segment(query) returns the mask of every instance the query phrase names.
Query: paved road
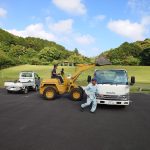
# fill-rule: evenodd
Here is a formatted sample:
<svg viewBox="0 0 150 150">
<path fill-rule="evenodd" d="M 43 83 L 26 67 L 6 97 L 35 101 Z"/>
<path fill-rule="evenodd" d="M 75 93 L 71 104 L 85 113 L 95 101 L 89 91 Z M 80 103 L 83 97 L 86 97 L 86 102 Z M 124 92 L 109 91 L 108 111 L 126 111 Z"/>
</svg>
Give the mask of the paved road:
<svg viewBox="0 0 150 150">
<path fill-rule="evenodd" d="M 132 94 L 133 104 L 128 107 L 124 108 L 108 106 L 98 106 L 97 112 L 94 114 L 92 114 L 87 110 L 83 113 L 79 111 L 79 107 L 81 102 L 73 102 L 66 98 L 60 98 L 54 101 L 48 101 L 41 99 L 37 93 L 32 92 L 27 95 L 19 94 L 7 94 L 4 90 L 0 90 L 0 150 L 150 150 L 150 95 L 138 94 Z"/>
</svg>

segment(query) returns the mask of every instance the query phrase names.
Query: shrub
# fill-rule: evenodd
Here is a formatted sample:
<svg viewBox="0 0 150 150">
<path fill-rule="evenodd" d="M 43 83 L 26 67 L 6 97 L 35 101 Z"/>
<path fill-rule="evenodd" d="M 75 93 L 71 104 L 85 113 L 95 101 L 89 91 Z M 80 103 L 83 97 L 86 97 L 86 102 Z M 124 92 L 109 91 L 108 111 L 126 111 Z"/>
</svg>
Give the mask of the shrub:
<svg viewBox="0 0 150 150">
<path fill-rule="evenodd" d="M 136 58 L 132 56 L 128 56 L 123 62 L 123 65 L 134 65 L 132 66 L 136 65 L 135 66 L 140 64 L 140 59 Z"/>
<path fill-rule="evenodd" d="M 41 65 L 42 64 L 40 60 L 37 58 L 33 58 L 30 60 L 30 64 L 33 65 Z"/>
<path fill-rule="evenodd" d="M 1 51 L 0 54 L 0 67 L 1 69 L 7 67 L 14 65 L 15 65 L 13 61 L 13 60 L 10 59 L 5 53 Z"/>
</svg>

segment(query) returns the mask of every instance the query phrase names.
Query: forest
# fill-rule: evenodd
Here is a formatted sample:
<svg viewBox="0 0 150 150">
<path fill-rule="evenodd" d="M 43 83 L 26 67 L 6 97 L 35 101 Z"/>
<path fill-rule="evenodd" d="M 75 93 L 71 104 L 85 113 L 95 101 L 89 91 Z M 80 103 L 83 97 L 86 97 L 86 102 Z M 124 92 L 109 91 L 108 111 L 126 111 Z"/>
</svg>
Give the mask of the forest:
<svg viewBox="0 0 150 150">
<path fill-rule="evenodd" d="M 23 64 L 40 65 L 44 65 L 55 64 L 63 62 L 64 60 L 67 61 L 75 63 L 90 63 L 90 58 L 88 58 L 80 54 L 77 48 L 73 50 L 68 50 L 64 47 L 52 41 L 42 40 L 44 39 L 30 37 L 24 38 L 16 36 L 4 30 L 0 29 L 0 67 L 1 69 L 6 67 L 19 65 Z"/>
<path fill-rule="evenodd" d="M 16 36 L 2 29 L 0 29 L 0 66 L 1 70 L 3 68 L 25 64 L 38 65 L 50 65 L 60 63 L 64 61 L 67 61 L 75 63 L 89 63 L 94 62 L 95 58 L 89 58 L 84 56 L 80 54 L 78 49 L 76 48 L 73 50 L 68 50 L 63 46 L 52 41 L 44 40 L 39 38 L 29 37 L 25 38 Z M 102 56 L 108 59 L 114 65 L 130 65 L 135 66 L 142 65 L 149 66 L 150 64 L 150 39 L 146 39 L 143 41 L 137 41 L 133 43 L 123 42 L 125 43 L 121 44 L 118 48 L 111 49 L 104 52 L 97 56 L 98 57 Z"/>
<path fill-rule="evenodd" d="M 100 54 L 100 56 L 101 56 L 105 57 L 110 60 L 110 62 L 114 65 L 126 65 L 139 66 L 137 65 L 149 66 L 150 64 L 150 39 L 146 39 L 143 41 L 137 41 L 133 43 L 123 42 L 125 43 L 121 44 L 118 48 L 111 49 Z"/>
</svg>

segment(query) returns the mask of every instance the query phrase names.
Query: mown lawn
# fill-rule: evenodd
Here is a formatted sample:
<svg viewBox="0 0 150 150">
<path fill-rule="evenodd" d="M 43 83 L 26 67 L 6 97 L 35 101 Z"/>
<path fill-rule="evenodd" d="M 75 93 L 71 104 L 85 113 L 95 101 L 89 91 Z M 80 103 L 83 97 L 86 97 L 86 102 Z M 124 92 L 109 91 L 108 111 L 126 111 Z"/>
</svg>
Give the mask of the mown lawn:
<svg viewBox="0 0 150 150">
<path fill-rule="evenodd" d="M 112 66 L 104 66 L 96 67 L 86 71 L 81 74 L 77 81 L 79 85 L 85 85 L 87 84 L 86 79 L 87 81 L 87 76 L 89 75 L 93 76 L 94 70 L 97 69 L 125 69 L 128 71 L 129 77 L 134 76 L 136 77 L 136 84 L 131 88 L 132 92 L 136 92 L 140 89 L 144 90 L 149 93 L 150 85 L 150 66 L 114 66 L 110 65 Z M 17 80 L 18 76 L 20 71 L 34 71 L 38 73 L 41 78 L 41 79 L 48 78 L 49 78 L 51 74 L 52 66 L 46 66 L 28 65 L 20 65 L 22 66 L 18 66 L 5 69 L 0 70 L 0 87 L 3 87 L 5 81 L 10 80 Z M 71 74 L 72 74 L 72 76 L 76 69 L 75 67 L 64 67 L 65 71 L 65 75 Z M 58 68 L 58 72 L 60 71 L 62 67 L 60 65 Z"/>
</svg>

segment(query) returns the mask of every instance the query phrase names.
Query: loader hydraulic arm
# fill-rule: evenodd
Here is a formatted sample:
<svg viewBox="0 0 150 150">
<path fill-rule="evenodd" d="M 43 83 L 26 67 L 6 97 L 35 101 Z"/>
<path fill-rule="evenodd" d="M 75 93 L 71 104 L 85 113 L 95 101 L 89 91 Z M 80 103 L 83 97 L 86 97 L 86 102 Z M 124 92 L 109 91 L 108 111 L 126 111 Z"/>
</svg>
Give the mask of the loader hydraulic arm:
<svg viewBox="0 0 150 150">
<path fill-rule="evenodd" d="M 92 65 L 86 64 L 78 64 L 77 66 L 78 68 L 74 75 L 73 75 L 71 79 L 72 79 L 73 82 L 75 82 L 82 72 L 83 72 L 91 68 L 94 68 L 95 66 L 93 63 Z"/>
</svg>

